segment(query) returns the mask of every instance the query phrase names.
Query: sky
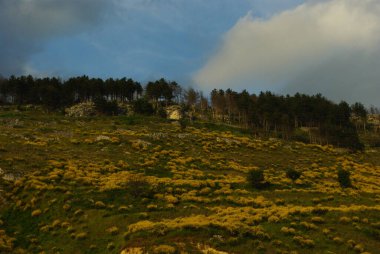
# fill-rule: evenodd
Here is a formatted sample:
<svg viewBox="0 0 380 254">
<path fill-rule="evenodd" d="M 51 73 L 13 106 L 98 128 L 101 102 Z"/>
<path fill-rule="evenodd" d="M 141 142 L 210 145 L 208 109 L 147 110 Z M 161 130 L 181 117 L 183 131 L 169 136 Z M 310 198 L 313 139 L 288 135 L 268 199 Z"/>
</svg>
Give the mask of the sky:
<svg viewBox="0 0 380 254">
<path fill-rule="evenodd" d="M 57 76 L 65 79 L 72 76 L 87 75 L 91 77 L 114 78 L 129 77 L 143 83 L 163 77 L 169 80 L 175 80 L 186 87 L 192 86 L 207 93 L 214 88 L 239 90 L 246 89 L 251 92 L 270 91 L 280 94 L 292 94 L 296 92 L 311 94 L 321 93 L 328 98 L 335 101 L 345 100 L 351 103 L 359 101 L 369 105 L 380 106 L 380 1 L 376 0 L 64 0 L 0 0 L 0 75 L 7 77 L 11 75 Z"/>
</svg>

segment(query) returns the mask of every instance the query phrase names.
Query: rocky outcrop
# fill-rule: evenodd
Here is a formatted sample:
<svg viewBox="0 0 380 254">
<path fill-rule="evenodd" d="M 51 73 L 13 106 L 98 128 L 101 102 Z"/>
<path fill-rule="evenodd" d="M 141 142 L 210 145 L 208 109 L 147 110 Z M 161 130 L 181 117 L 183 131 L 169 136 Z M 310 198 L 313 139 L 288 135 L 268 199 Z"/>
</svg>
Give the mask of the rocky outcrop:
<svg viewBox="0 0 380 254">
<path fill-rule="evenodd" d="M 65 109 L 65 112 L 67 116 L 72 117 L 81 117 L 92 116 L 96 114 L 96 108 L 94 103 L 92 102 L 82 102 L 84 103 L 80 103 L 73 106 Z"/>
<path fill-rule="evenodd" d="M 181 107 L 177 105 L 172 105 L 174 106 L 169 106 L 165 108 L 167 116 L 168 119 L 173 120 L 178 120 L 182 119 Z"/>
</svg>

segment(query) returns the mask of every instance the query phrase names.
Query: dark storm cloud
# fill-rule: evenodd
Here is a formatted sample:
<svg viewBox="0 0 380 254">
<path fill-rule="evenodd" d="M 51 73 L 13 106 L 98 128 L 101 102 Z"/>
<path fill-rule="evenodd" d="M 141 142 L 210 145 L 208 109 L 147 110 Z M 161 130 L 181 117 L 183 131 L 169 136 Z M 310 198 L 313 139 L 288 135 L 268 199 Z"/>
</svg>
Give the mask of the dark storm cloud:
<svg viewBox="0 0 380 254">
<path fill-rule="evenodd" d="M 29 57 L 33 54 L 38 52 L 43 48 L 46 41 L 59 36 L 71 35 L 92 28 L 98 24 L 110 9 L 112 5 L 112 1 L 102 0 L 0 0 L 0 74 L 5 75 L 18 74 L 25 74 Z"/>
</svg>

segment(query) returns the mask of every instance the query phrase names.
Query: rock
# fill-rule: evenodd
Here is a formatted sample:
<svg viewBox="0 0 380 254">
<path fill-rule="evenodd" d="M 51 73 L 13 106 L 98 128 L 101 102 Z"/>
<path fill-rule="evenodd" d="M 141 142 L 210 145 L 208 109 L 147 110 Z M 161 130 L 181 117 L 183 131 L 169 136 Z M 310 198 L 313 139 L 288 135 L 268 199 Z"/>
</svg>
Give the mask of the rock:
<svg viewBox="0 0 380 254">
<path fill-rule="evenodd" d="M 0 176 L 1 176 L 3 180 L 12 182 L 16 181 L 19 177 L 17 177 L 14 175 L 10 173 L 3 173 L 5 174 L 0 174 Z"/>
<path fill-rule="evenodd" d="M 177 105 L 172 105 L 174 106 L 169 106 L 165 108 L 167 116 L 168 119 L 173 120 L 178 120 L 182 119 L 181 107 Z"/>
<path fill-rule="evenodd" d="M 96 114 L 96 110 L 95 105 L 93 102 L 82 102 L 84 103 L 80 103 L 73 106 L 65 109 L 65 112 L 67 116 L 72 117 L 83 117 L 92 116 Z"/>
<path fill-rule="evenodd" d="M 97 141 L 111 141 L 111 138 L 107 136 L 103 135 L 101 135 L 97 137 L 96 140 Z"/>
</svg>

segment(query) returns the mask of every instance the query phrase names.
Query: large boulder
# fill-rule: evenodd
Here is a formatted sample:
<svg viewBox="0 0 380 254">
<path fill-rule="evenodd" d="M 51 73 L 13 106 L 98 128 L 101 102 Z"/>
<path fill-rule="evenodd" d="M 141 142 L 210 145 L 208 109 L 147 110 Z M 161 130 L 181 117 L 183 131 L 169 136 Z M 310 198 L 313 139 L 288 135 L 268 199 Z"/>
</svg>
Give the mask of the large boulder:
<svg viewBox="0 0 380 254">
<path fill-rule="evenodd" d="M 81 117 L 92 116 L 96 115 L 96 108 L 94 102 L 90 101 L 86 102 L 84 102 L 74 105 L 71 107 L 65 109 L 65 112 L 67 116 L 72 117 Z"/>
<path fill-rule="evenodd" d="M 181 107 L 177 105 L 172 105 L 174 106 L 169 106 L 165 108 L 167 116 L 168 119 L 173 120 L 178 120 L 182 119 L 183 116 L 181 111 Z"/>
</svg>

